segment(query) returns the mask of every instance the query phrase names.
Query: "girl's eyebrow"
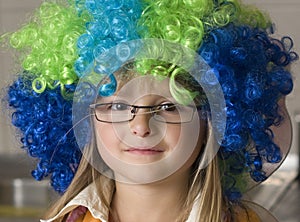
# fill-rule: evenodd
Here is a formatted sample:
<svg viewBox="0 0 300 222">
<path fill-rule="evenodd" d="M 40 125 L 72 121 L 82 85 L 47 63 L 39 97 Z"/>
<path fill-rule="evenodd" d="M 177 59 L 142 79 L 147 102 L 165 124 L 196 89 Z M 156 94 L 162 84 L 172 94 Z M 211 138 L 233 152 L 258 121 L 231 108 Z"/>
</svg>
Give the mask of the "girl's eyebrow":
<svg viewBox="0 0 300 222">
<path fill-rule="evenodd" d="M 118 96 L 113 95 L 109 97 L 98 97 L 96 101 L 96 103 L 104 103 L 117 102 L 121 102 L 129 104 L 134 105 L 132 101 L 132 99 L 128 99 L 128 97 Z M 165 97 L 158 95 L 157 95 L 158 97 L 155 102 L 155 103 L 159 104 L 165 102 L 177 103 L 177 101 L 172 97 Z M 130 101 L 132 102 L 129 102 Z"/>
<path fill-rule="evenodd" d="M 96 103 L 106 103 L 114 101 L 115 96 L 111 96 L 109 97 L 99 97 L 96 99 Z"/>
<path fill-rule="evenodd" d="M 121 103 L 129 104 L 131 103 L 127 101 L 129 100 L 124 98 L 124 97 L 115 96 L 112 96 L 108 97 L 101 97 L 96 100 L 96 103 L 111 103 L 115 102 L 116 103 L 120 102 Z"/>
</svg>

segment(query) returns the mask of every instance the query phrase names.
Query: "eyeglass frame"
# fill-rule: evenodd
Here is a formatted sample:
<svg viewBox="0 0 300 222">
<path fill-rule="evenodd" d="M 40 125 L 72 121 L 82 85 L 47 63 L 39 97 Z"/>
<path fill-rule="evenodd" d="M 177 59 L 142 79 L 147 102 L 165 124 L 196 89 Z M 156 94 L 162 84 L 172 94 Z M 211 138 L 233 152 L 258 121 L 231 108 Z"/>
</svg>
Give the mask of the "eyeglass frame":
<svg viewBox="0 0 300 222">
<path fill-rule="evenodd" d="M 176 122 L 160 121 L 160 120 L 155 118 L 155 113 L 159 112 L 161 110 L 153 110 L 154 108 L 159 107 L 166 105 L 167 104 L 162 104 L 150 106 L 144 106 L 132 105 L 121 102 L 115 102 L 117 103 L 111 102 L 107 103 L 97 103 L 91 104 L 90 103 L 89 108 L 94 111 L 95 115 L 97 121 L 105 123 L 118 123 L 129 122 L 133 120 L 138 114 L 137 113 L 139 109 L 149 109 L 151 110 L 147 112 L 143 112 L 143 113 L 139 115 L 150 114 L 154 117 L 154 118 L 156 121 L 171 124 L 175 124 L 188 123 L 192 121 L 193 119 L 194 114 L 196 110 L 200 109 L 200 107 L 192 106 L 185 106 L 192 108 L 192 112 L 191 117 L 189 121 L 180 122 Z M 112 122 L 114 121 L 106 121 L 99 119 L 96 113 L 96 110 L 97 106 L 104 105 L 108 105 L 111 104 L 122 104 L 132 108 L 137 111 L 132 112 L 132 110 L 131 109 L 132 116 L 131 114 L 131 119 L 126 120 L 122 121 Z M 175 106 L 179 105 L 181 104 L 166 103 L 168 104 L 172 104 Z"/>
</svg>

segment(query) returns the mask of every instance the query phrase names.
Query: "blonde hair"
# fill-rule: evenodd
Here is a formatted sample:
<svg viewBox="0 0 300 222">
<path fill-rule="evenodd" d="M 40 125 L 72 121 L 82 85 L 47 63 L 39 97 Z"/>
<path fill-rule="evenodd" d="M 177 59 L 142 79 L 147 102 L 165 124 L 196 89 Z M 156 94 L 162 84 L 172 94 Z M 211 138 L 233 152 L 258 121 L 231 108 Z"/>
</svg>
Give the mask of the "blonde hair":
<svg viewBox="0 0 300 222">
<path fill-rule="evenodd" d="M 111 179 L 103 175 L 90 164 L 89 160 L 84 157 L 92 157 L 91 153 L 93 153 L 95 149 L 95 141 L 93 138 L 92 141 L 84 148 L 84 152 L 76 173 L 71 183 L 66 191 L 47 211 L 44 216 L 44 218 L 51 218 L 58 214 L 63 207 L 85 188 L 92 183 L 96 183 L 97 187 L 98 187 L 97 191 L 100 199 L 103 204 L 103 207 L 106 207 L 108 211 L 110 208 L 109 198 L 107 194 L 109 193 L 111 188 L 114 189 L 114 181 Z M 64 217 L 61 217 L 54 221 L 60 222 L 63 221 Z"/>
</svg>

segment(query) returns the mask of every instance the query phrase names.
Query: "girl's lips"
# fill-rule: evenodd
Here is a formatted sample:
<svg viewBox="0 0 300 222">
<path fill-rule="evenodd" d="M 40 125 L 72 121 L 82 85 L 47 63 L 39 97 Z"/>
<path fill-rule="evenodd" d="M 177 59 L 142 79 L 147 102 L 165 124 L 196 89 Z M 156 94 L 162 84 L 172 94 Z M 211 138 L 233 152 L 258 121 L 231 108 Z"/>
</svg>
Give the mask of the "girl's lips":
<svg viewBox="0 0 300 222">
<path fill-rule="evenodd" d="M 163 151 L 163 150 L 155 148 L 129 148 L 124 151 L 132 154 L 143 155 L 152 155 L 159 154 L 165 151 Z"/>
</svg>

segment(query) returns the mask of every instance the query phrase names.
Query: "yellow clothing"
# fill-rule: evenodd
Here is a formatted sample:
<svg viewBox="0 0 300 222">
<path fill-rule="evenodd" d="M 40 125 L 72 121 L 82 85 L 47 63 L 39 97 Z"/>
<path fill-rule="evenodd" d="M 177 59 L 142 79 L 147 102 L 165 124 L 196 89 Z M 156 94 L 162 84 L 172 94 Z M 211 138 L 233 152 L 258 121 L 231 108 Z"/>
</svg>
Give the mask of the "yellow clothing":
<svg viewBox="0 0 300 222">
<path fill-rule="evenodd" d="M 84 216 L 84 217 L 79 218 L 75 221 L 78 222 L 101 222 L 101 220 L 99 219 L 95 219 L 90 212 L 91 211 L 87 211 L 87 212 Z"/>
<path fill-rule="evenodd" d="M 234 222 L 262 222 L 257 213 L 250 209 L 251 208 L 243 209 L 240 207 L 239 207 L 235 209 L 234 216 Z"/>
</svg>

